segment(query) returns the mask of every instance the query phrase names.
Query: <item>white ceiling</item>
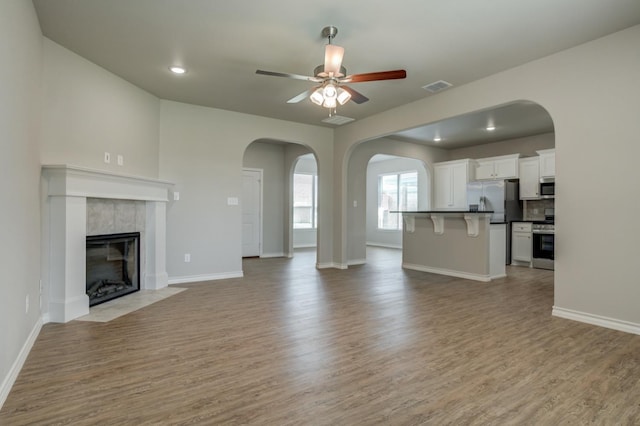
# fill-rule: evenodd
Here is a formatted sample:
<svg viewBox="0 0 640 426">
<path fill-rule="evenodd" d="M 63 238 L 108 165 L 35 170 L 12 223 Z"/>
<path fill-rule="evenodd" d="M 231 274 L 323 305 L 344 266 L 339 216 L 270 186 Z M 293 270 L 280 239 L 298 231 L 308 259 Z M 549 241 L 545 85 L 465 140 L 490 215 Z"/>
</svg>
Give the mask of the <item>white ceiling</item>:
<svg viewBox="0 0 640 426">
<path fill-rule="evenodd" d="M 310 82 L 255 74 L 256 69 L 308 75 L 323 61 L 325 40 L 320 35 L 323 26 L 334 25 L 340 30 L 333 43 L 345 47 L 344 65 L 349 74 L 402 69 L 407 71 L 407 79 L 352 84 L 354 88 L 371 99 L 360 105 L 350 102 L 337 110 L 339 115 L 359 119 L 429 96 L 422 86 L 442 79 L 458 86 L 640 23 L 640 0 L 407 0 L 391 2 L 373 2 L 369 0 L 350 0 L 346 2 L 315 2 L 300 0 L 243 0 L 227 1 L 203 0 L 33 0 L 44 35 L 87 59 L 160 98 L 303 123 L 334 127 L 322 122 L 328 111 L 307 101 L 287 105 L 287 100 L 311 87 Z M 478 121 L 487 120 L 489 111 L 479 116 L 406 132 L 395 137 L 426 140 L 436 131 L 455 130 L 448 137 L 450 141 L 468 139 L 481 143 L 497 137 L 496 133 L 483 139 L 476 127 Z M 549 117 L 536 121 L 530 117 L 539 115 L 535 105 L 513 105 L 511 110 L 496 112 L 521 123 L 518 131 L 513 123 L 511 133 L 523 136 L 523 125 L 531 135 L 553 129 Z M 170 74 L 168 66 L 184 65 L 189 70 L 183 77 Z M 501 131 L 508 131 L 506 122 Z"/>
</svg>

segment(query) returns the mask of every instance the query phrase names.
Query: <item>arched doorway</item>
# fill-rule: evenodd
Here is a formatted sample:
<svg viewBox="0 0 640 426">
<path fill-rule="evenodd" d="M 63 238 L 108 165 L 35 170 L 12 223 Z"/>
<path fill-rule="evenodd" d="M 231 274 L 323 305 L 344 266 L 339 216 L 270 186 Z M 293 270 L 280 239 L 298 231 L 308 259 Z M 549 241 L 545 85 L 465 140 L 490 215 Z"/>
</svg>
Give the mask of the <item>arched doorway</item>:
<svg viewBox="0 0 640 426">
<path fill-rule="evenodd" d="M 256 173 L 259 177 L 260 207 L 260 248 L 257 257 L 265 258 L 274 257 L 292 257 L 294 232 L 293 225 L 293 184 L 294 168 L 298 163 L 301 156 L 310 155 L 313 163 L 314 175 L 318 177 L 318 169 L 314 153 L 308 148 L 303 145 L 296 143 L 266 139 L 259 139 L 248 145 L 243 156 L 243 170 L 244 174 Z M 243 241 L 250 240 L 245 233 L 251 232 L 256 228 L 243 224 Z M 241 207 L 251 207 L 254 203 L 242 203 Z M 314 224 L 316 230 L 320 227 L 316 216 Z M 318 258 L 315 252 L 313 258 Z M 245 215 L 243 209 L 243 221 Z"/>
</svg>

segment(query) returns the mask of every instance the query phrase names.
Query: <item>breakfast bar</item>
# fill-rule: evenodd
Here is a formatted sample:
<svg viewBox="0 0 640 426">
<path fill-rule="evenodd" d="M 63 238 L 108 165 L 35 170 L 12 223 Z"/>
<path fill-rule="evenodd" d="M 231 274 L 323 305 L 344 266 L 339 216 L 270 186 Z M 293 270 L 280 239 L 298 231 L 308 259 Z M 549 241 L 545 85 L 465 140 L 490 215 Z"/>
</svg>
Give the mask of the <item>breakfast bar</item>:
<svg viewBox="0 0 640 426">
<path fill-rule="evenodd" d="M 440 274 L 480 281 L 488 281 L 506 276 L 505 259 L 506 223 L 490 223 L 492 211 L 401 211 L 403 218 L 402 268 Z"/>
</svg>

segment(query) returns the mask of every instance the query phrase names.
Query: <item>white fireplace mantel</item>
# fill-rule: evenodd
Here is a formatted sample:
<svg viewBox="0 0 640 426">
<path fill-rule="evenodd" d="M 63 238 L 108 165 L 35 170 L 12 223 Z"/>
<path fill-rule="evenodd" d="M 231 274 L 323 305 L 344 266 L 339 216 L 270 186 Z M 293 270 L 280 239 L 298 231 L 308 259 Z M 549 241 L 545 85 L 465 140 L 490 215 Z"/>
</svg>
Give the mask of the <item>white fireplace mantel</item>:
<svg viewBox="0 0 640 426">
<path fill-rule="evenodd" d="M 54 322 L 66 322 L 89 313 L 89 300 L 86 294 L 86 274 L 87 198 L 138 200 L 146 202 L 145 235 L 145 269 L 141 274 L 141 289 L 158 289 L 168 286 L 168 276 L 166 270 L 166 208 L 171 182 L 141 177 L 122 175 L 68 165 L 42 165 L 43 198 L 43 287 L 48 289 L 48 320 Z"/>
</svg>

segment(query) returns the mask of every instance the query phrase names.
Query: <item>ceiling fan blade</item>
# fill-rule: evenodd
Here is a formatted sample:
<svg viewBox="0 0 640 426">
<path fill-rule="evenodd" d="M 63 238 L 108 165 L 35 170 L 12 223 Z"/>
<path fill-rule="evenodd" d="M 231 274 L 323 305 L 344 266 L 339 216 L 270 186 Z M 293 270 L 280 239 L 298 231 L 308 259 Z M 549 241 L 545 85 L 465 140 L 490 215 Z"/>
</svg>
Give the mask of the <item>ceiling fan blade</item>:
<svg viewBox="0 0 640 426">
<path fill-rule="evenodd" d="M 256 74 L 290 78 L 300 80 L 315 82 L 321 82 L 322 78 L 313 77 L 309 76 L 305 76 L 296 74 L 267 71 L 261 70 L 256 70 Z"/>
<path fill-rule="evenodd" d="M 299 94 L 292 98 L 287 101 L 288 104 L 298 103 L 308 98 L 318 87 L 313 88 Z"/>
<path fill-rule="evenodd" d="M 338 77 L 341 76 L 340 71 L 344 54 L 344 48 L 336 45 L 327 44 L 325 50 L 324 73 Z"/>
<path fill-rule="evenodd" d="M 343 89 L 348 92 L 351 96 L 351 100 L 358 104 L 362 104 L 370 99 L 355 90 L 347 86 L 339 86 Z"/>
<path fill-rule="evenodd" d="M 398 79 L 402 79 L 406 78 L 406 70 L 393 70 L 391 71 L 373 72 L 369 73 L 357 74 L 346 76 L 338 81 L 348 83 L 353 83 L 373 81 L 383 80 Z"/>
</svg>

